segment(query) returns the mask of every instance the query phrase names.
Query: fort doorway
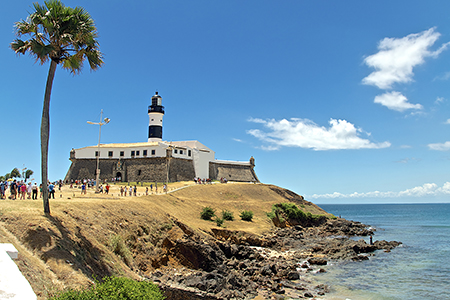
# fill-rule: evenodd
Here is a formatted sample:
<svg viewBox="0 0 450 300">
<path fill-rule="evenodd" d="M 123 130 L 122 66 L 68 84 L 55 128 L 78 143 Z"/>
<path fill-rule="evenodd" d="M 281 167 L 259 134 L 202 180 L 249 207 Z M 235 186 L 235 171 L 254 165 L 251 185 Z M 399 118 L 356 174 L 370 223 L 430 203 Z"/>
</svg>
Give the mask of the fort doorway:
<svg viewBox="0 0 450 300">
<path fill-rule="evenodd" d="M 123 180 L 122 175 L 122 173 L 121 172 L 117 172 L 116 175 L 116 181 L 122 181 Z"/>
</svg>

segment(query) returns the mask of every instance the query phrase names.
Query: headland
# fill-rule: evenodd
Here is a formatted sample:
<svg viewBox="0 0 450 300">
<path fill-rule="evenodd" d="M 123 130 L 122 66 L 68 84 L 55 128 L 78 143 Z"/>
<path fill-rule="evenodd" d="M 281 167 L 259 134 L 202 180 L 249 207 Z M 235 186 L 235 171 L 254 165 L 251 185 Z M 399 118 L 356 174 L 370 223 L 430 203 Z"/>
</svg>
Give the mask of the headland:
<svg viewBox="0 0 450 300">
<path fill-rule="evenodd" d="M 43 215 L 41 200 L 0 200 L 0 242 L 13 243 L 20 253 L 18 266 L 28 280 L 39 299 L 46 299 L 61 289 L 87 287 L 93 283 L 93 279 L 108 276 L 125 276 L 140 280 L 148 279 L 158 283 L 169 299 L 260 299 L 309 298 L 326 296 L 329 287 L 312 283 L 309 279 L 310 273 L 324 271 L 324 265 L 331 260 L 366 260 L 377 249 L 388 251 L 399 244 L 395 242 L 376 241 L 371 245 L 362 240 L 348 239 L 352 236 L 365 236 L 374 234 L 366 225 L 338 218 L 327 213 L 317 206 L 291 191 L 273 185 L 240 183 L 194 185 L 190 182 L 178 182 L 169 184 L 169 194 L 162 193 L 146 195 L 146 186 L 137 186 L 137 196 L 120 196 L 120 185 L 111 185 L 109 194 L 95 194 L 91 189 L 83 196 L 79 187 L 63 186 L 61 191 L 57 191 L 55 200 L 50 199 L 52 215 Z M 272 220 L 266 215 L 280 203 L 292 203 L 305 213 L 317 217 L 301 220 L 294 220 L 278 214 Z M 220 228 L 215 222 L 201 219 L 200 214 L 204 207 L 212 207 L 219 217 L 222 211 L 232 212 L 234 221 L 225 221 Z M 244 210 L 253 212 L 252 222 L 241 220 L 239 216 Z"/>
</svg>

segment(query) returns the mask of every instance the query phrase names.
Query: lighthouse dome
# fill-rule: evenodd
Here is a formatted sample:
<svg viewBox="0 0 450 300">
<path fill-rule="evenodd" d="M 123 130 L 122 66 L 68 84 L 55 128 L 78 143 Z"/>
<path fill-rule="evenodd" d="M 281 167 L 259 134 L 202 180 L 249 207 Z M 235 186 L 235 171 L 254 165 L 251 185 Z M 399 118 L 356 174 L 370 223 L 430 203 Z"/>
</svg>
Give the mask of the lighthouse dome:
<svg viewBox="0 0 450 300">
<path fill-rule="evenodd" d="M 150 99 L 152 99 L 151 104 L 152 102 L 151 106 L 155 107 L 156 106 L 162 106 L 162 98 L 159 94 L 158 96 L 158 92 L 155 92 L 155 95 Z"/>
</svg>

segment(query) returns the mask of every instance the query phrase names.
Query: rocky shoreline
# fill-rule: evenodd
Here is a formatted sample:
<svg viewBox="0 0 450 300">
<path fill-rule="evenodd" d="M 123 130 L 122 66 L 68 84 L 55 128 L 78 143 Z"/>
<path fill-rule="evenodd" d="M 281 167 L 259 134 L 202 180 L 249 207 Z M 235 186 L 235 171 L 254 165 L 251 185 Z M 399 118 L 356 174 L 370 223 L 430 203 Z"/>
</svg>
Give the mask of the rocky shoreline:
<svg viewBox="0 0 450 300">
<path fill-rule="evenodd" d="M 160 285 L 167 298 L 174 300 L 183 299 L 191 300 L 204 299 L 208 300 L 225 299 L 259 299 L 312 298 L 325 295 L 329 291 L 329 287 L 323 284 L 317 285 L 308 280 L 308 275 L 312 272 L 325 272 L 324 266 L 331 260 L 348 260 L 359 261 L 366 260 L 377 250 L 389 251 L 402 243 L 394 241 L 375 241 L 372 245 L 367 243 L 363 239 L 355 240 L 350 237 L 374 235 L 374 232 L 365 225 L 360 223 L 338 218 L 324 220 L 322 224 L 310 227 L 295 226 L 277 229 L 272 233 L 261 236 L 218 228 L 213 229 L 211 234 L 199 234 L 177 220 L 173 220 L 179 233 L 168 238 L 163 242 L 165 254 L 160 258 L 166 261 L 146 278 Z M 170 259 L 176 260 L 185 267 L 175 268 L 170 266 Z"/>
</svg>

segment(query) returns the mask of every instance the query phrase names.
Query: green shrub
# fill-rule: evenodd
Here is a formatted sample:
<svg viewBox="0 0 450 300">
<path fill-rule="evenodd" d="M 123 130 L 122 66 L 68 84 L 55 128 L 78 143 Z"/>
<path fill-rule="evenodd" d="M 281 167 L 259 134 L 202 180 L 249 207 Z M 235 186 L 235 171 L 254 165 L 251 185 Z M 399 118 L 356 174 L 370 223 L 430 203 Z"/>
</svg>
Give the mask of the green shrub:
<svg viewBox="0 0 450 300">
<path fill-rule="evenodd" d="M 215 221 L 218 227 L 221 227 L 223 225 L 224 221 L 224 219 L 222 218 L 216 218 Z"/>
<path fill-rule="evenodd" d="M 114 253 L 122 258 L 127 265 L 130 266 L 132 260 L 132 256 L 130 251 L 126 245 L 124 241 L 120 235 L 114 235 L 110 237 L 108 244 L 110 248 Z"/>
<path fill-rule="evenodd" d="M 201 213 L 201 219 L 207 220 L 211 220 L 212 217 L 215 216 L 215 210 L 213 208 L 209 207 L 204 207 Z"/>
<path fill-rule="evenodd" d="M 225 220 L 229 221 L 233 221 L 234 219 L 233 213 L 229 211 L 225 210 L 226 211 L 222 211 L 222 218 Z"/>
<path fill-rule="evenodd" d="M 105 299 L 112 300 L 161 300 L 165 299 L 158 287 L 153 283 L 146 281 L 136 281 L 129 278 L 121 277 L 105 277 L 102 283 L 97 282 L 91 289 L 85 290 L 68 290 L 54 297 L 51 297 L 50 300 L 101 300 Z"/>
<path fill-rule="evenodd" d="M 311 224 L 316 224 L 320 223 L 326 219 L 326 217 L 322 215 L 314 215 L 309 212 L 304 212 L 300 209 L 293 203 L 280 203 L 272 206 L 272 212 L 266 213 L 268 217 L 273 221 L 276 217 L 280 222 L 284 222 L 287 218 L 287 220 L 293 220 L 298 222 L 298 223 L 306 225 Z"/>
<path fill-rule="evenodd" d="M 251 211 L 247 211 L 245 210 L 241 212 L 240 217 L 242 220 L 247 221 L 252 221 L 253 216 L 253 212 Z"/>
</svg>

